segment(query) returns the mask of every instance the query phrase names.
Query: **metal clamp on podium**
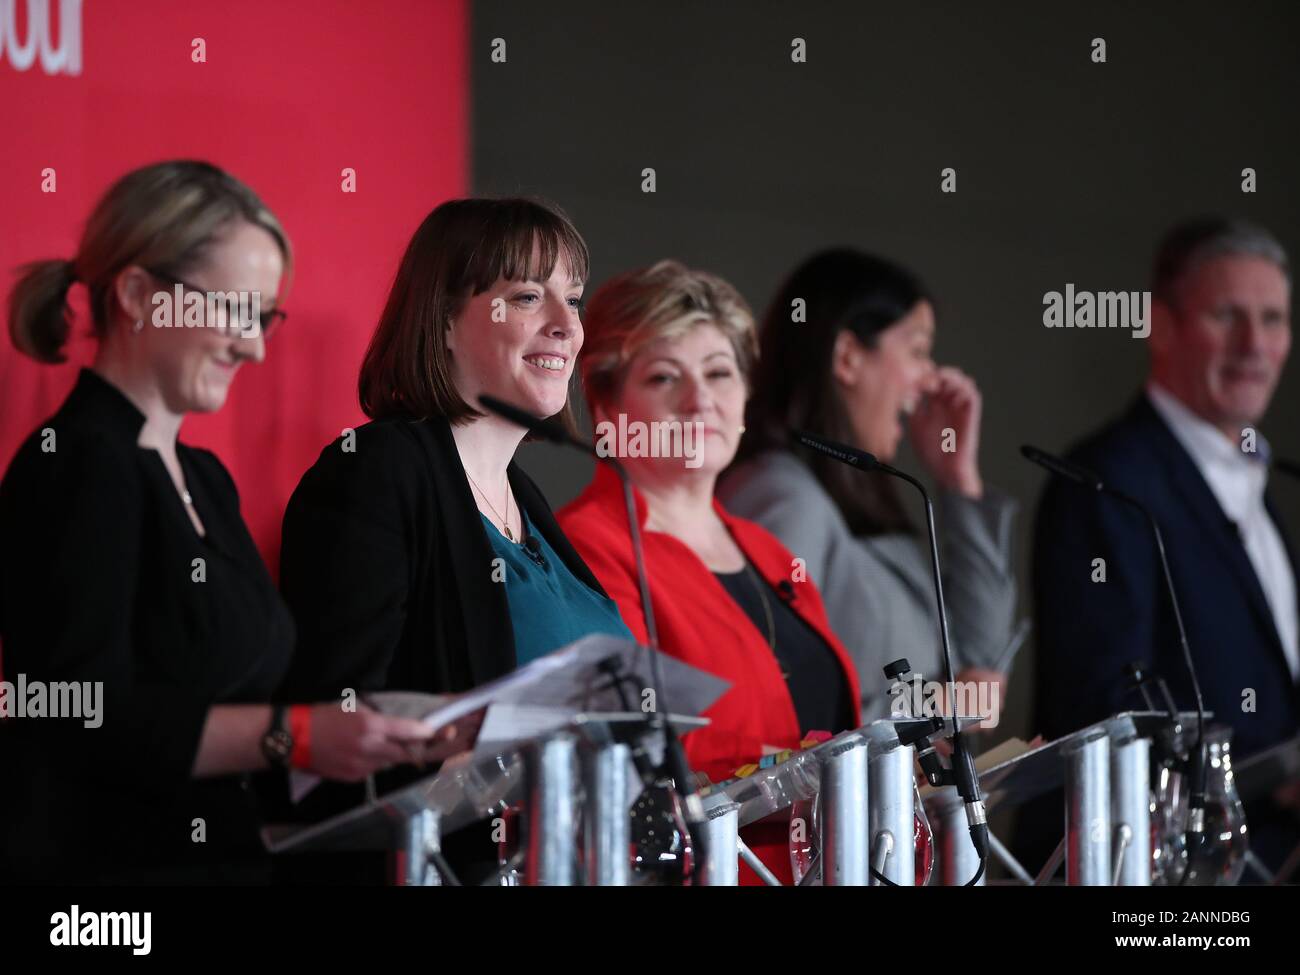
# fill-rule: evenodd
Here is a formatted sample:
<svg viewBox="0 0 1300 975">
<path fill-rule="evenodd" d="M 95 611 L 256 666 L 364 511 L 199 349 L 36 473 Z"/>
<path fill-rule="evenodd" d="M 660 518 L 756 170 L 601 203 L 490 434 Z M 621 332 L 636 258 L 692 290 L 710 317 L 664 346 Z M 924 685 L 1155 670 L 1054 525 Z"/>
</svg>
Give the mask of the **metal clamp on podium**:
<svg viewBox="0 0 1300 975">
<path fill-rule="evenodd" d="M 273 854 L 384 851 L 394 855 L 393 883 L 423 885 L 456 882 L 441 852 L 441 837 L 478 821 L 500 817 L 518 805 L 523 809 L 525 882 L 539 885 L 628 884 L 628 809 L 641 787 L 646 757 L 663 739 L 642 713 L 623 711 L 623 683 L 648 688 L 652 650 L 609 637 L 590 636 L 429 712 L 425 720 L 438 726 L 439 716 L 487 709 L 472 758 L 312 825 L 267 826 L 262 838 Z M 668 716 L 667 723 L 679 734 L 708 723 L 698 716 L 726 689 L 726 682 L 662 654 L 657 664 L 673 700 L 694 713 Z"/>
<path fill-rule="evenodd" d="M 1047 884 L 1065 862 L 1066 884 L 1085 886 L 1147 886 L 1152 884 L 1151 819 L 1153 758 L 1152 741 L 1168 731 L 1170 715 L 1160 712 L 1125 712 L 983 770 L 979 779 L 987 794 L 990 812 L 1012 808 L 1055 789 L 1064 789 L 1064 838 L 1036 876 L 1029 874 L 993 836 L 992 850 L 1014 876 L 1025 884 Z M 973 873 L 977 861 L 961 820 L 960 802 L 952 789 L 924 790 L 925 803 L 936 828 L 942 884 L 958 884 Z M 1180 715 L 1177 720 L 1187 724 L 1195 715 Z"/>
<path fill-rule="evenodd" d="M 713 841 L 711 858 L 704 870 L 705 883 L 736 884 L 738 856 L 764 875 L 766 871 L 738 837 L 739 829 L 754 823 L 788 817 L 797 803 L 810 804 L 815 856 L 800 885 L 863 886 L 874 883 L 872 870 L 903 887 L 915 884 L 913 748 L 900 742 L 899 729 L 920 719 L 884 720 L 841 734 L 746 777 L 718 784 L 705 799 Z M 767 883 L 777 883 L 768 872 Z"/>
</svg>

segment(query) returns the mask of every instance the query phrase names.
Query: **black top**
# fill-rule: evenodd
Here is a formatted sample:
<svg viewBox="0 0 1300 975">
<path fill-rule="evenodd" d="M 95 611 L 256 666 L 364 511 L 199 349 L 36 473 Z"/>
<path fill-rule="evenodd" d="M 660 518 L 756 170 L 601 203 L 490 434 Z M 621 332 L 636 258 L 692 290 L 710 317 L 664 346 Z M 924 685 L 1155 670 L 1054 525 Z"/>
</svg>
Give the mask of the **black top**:
<svg viewBox="0 0 1300 975">
<path fill-rule="evenodd" d="M 261 857 L 255 804 L 242 776 L 194 779 L 190 775 L 208 709 L 214 704 L 269 701 L 288 664 L 294 641 L 293 623 L 242 520 L 236 486 L 216 456 L 178 443 L 178 458 L 207 537 L 198 536 L 159 454 L 136 443 L 145 418 L 118 389 L 85 369 L 61 409 L 22 444 L 0 486 L 0 630 L 5 680 L 103 682 L 100 727 L 86 727 L 84 720 L 24 719 L 5 723 L 5 784 L 0 839 L 9 867 L 51 879 L 220 879 L 234 862 Z"/>
<path fill-rule="evenodd" d="M 854 726 L 851 691 L 840 662 L 826 642 L 751 567 L 735 573 L 713 573 L 727 592 L 752 620 L 765 640 L 770 640 L 769 613 L 775 634 L 774 652 L 791 694 L 802 734 L 812 731 L 842 732 Z"/>
<path fill-rule="evenodd" d="M 281 555 L 281 587 L 299 625 L 299 645 L 284 685 L 286 696 L 337 701 L 345 691 L 404 690 L 438 693 L 463 692 L 513 671 L 516 661 L 511 613 L 494 552 L 466 478 L 448 421 L 439 417 L 423 420 L 395 418 L 369 422 L 327 446 L 296 488 L 285 513 Z M 562 532 L 540 490 L 514 462 L 507 476 L 531 530 L 541 535 L 574 576 L 603 597 L 604 590 Z M 292 812 L 295 818 L 314 820 L 362 801 L 361 788 L 331 784 L 319 787 Z M 400 769 L 378 776 L 380 792 L 409 781 L 414 772 Z"/>
</svg>

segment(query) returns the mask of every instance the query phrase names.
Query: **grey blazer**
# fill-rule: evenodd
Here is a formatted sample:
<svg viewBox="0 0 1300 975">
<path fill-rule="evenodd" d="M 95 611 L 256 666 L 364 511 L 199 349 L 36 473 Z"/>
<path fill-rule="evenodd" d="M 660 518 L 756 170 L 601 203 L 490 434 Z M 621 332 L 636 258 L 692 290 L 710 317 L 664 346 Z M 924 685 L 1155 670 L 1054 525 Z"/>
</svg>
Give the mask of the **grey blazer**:
<svg viewBox="0 0 1300 975">
<path fill-rule="evenodd" d="M 904 656 L 925 680 L 943 680 L 942 656 L 927 542 L 905 534 L 854 537 L 841 513 L 809 468 L 790 452 L 770 450 L 730 470 L 719 483 L 718 497 L 729 511 L 762 524 L 803 561 L 810 579 L 820 588 L 832 627 L 855 660 L 862 690 L 863 723 L 890 715 L 889 683 L 881 670 L 886 663 Z M 995 666 L 1010 642 L 1014 622 L 1016 586 L 1012 564 L 1012 542 L 1017 503 L 1007 496 L 988 489 L 980 502 L 942 491 L 936 497 L 936 516 L 955 669 Z"/>
</svg>

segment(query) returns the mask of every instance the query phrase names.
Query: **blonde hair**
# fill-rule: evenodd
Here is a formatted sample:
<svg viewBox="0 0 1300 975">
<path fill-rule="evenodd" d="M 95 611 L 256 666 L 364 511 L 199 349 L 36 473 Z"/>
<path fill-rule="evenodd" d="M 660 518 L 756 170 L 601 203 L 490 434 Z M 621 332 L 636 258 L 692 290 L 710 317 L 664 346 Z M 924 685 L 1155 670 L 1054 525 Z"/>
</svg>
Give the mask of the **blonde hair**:
<svg viewBox="0 0 1300 975">
<path fill-rule="evenodd" d="M 584 387 L 590 405 L 607 403 L 616 396 L 626 375 L 627 367 L 644 347 L 660 339 L 677 339 L 701 324 L 713 324 L 731 343 L 741 374 L 747 385 L 759 351 L 752 310 L 740 294 L 730 283 L 708 272 L 690 269 L 675 260 L 662 260 L 651 267 L 618 274 L 603 284 L 587 303 L 583 319 L 585 338 L 580 361 Z"/>
<path fill-rule="evenodd" d="M 216 236 L 233 221 L 243 220 L 265 229 L 274 239 L 284 259 L 286 282 L 292 269 L 292 248 L 280 222 L 247 185 L 210 163 L 198 161 L 169 161 L 139 168 L 120 178 L 99 201 L 86 224 L 75 258 L 40 260 L 23 265 L 9 301 L 9 332 L 14 348 L 41 362 L 61 363 L 72 320 L 67 300 L 72 285 L 79 281 L 88 287 L 94 335 L 102 340 L 112 322 L 114 281 L 123 268 L 134 265 L 180 276 L 201 264 Z"/>
</svg>

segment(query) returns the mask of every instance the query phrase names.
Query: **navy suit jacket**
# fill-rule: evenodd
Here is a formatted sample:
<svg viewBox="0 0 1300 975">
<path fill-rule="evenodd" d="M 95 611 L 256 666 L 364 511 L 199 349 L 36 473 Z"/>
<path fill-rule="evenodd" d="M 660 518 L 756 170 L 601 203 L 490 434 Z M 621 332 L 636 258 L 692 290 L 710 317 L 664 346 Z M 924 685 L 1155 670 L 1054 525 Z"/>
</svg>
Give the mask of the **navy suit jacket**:
<svg viewBox="0 0 1300 975">
<path fill-rule="evenodd" d="M 1160 525 L 1206 708 L 1214 712 L 1214 721 L 1233 727 L 1233 753 L 1244 756 L 1295 735 L 1300 728 L 1300 694 L 1289 670 L 1269 607 L 1234 524 L 1228 519 L 1189 454 L 1143 394 L 1121 418 L 1074 448 L 1068 456 L 1147 505 Z M 1119 710 L 1141 708 L 1141 697 L 1129 688 L 1125 665 L 1136 660 L 1165 678 L 1179 707 L 1191 709 L 1194 701 L 1149 525 L 1133 507 L 1055 477 L 1048 483 L 1039 508 L 1034 535 L 1033 584 L 1039 630 L 1036 705 L 1038 730 L 1053 739 Z M 1268 509 L 1283 536 L 1294 571 L 1296 556 L 1271 504 Z M 1095 558 L 1105 560 L 1105 582 L 1093 582 Z"/>
</svg>

